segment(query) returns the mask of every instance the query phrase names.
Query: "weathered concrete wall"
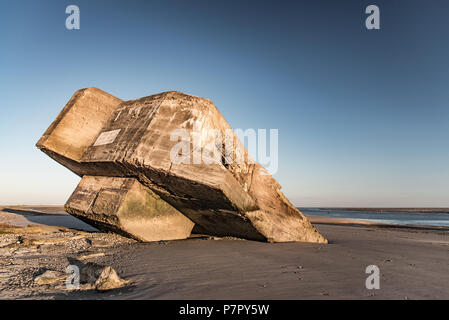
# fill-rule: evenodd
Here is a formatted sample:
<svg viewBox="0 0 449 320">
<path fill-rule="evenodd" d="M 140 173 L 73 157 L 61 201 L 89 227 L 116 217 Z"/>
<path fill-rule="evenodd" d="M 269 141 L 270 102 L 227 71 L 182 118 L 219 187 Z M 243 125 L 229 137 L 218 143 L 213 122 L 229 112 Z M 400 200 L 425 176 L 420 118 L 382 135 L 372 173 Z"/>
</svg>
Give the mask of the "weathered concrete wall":
<svg viewBox="0 0 449 320">
<path fill-rule="evenodd" d="M 92 225 L 104 231 L 114 231 L 142 241 L 151 241 L 183 239 L 189 236 L 194 225 L 195 224 L 149 189 L 143 186 L 135 178 L 124 178 L 92 176 L 84 176 L 75 190 L 65 205 L 65 210 L 69 213 Z"/>
<path fill-rule="evenodd" d="M 106 124 L 112 113 L 122 101 L 119 99 L 97 88 L 87 88 L 78 90 L 72 97 L 60 113 L 55 120 L 45 132 L 36 145 L 41 150 L 57 161 L 77 174 L 81 176 L 85 174 L 95 174 L 105 166 L 95 167 L 85 163 L 81 165 L 80 161 L 86 150 L 89 147 L 95 142 L 102 128 Z"/>
<path fill-rule="evenodd" d="M 206 148 L 211 142 L 207 135 L 208 129 L 218 129 L 225 138 L 225 131 L 231 128 L 211 101 L 206 99 L 177 92 L 166 92 L 160 94 L 129 101 L 125 101 L 110 109 L 108 121 L 102 114 L 101 121 L 105 123 L 80 158 L 76 160 L 79 165 L 78 172 L 85 174 L 118 177 L 134 177 L 173 207 L 197 224 L 194 230 L 208 234 L 222 236 L 233 236 L 262 241 L 306 241 L 324 243 L 328 242 L 293 205 L 285 197 L 280 190 L 280 185 L 269 175 L 263 174 L 263 169 L 258 163 L 228 163 L 224 161 L 207 164 L 203 162 L 196 164 L 191 160 L 189 164 L 174 164 L 170 158 L 170 151 L 179 142 L 170 140 L 171 133 L 175 130 L 182 129 L 191 130 L 195 128 L 202 138 L 200 148 Z M 222 154 L 222 160 L 234 156 L 236 150 L 230 154 Z M 231 139 L 241 146 L 241 142 L 233 135 Z M 52 151 L 58 154 L 63 154 L 55 148 Z M 247 160 L 247 151 L 242 148 Z M 195 145 L 191 144 L 190 151 Z"/>
</svg>

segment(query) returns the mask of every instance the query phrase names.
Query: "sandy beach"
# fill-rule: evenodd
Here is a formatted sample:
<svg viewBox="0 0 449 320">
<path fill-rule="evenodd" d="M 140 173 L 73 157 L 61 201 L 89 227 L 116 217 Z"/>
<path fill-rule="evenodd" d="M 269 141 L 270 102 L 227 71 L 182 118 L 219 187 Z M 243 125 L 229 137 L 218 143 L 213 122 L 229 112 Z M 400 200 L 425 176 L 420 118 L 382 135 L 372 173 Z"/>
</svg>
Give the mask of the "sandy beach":
<svg viewBox="0 0 449 320">
<path fill-rule="evenodd" d="M 444 229 L 432 230 L 416 227 L 400 227 L 375 224 L 353 220 L 308 216 L 317 229 L 329 239 L 329 244 L 291 243 L 266 243 L 234 239 L 196 236 L 186 240 L 140 243 L 111 234 L 95 232 L 65 213 L 61 207 L 1 207 L 0 219 L 0 298 L 5 299 L 229 299 L 449 299 L 449 231 Z M 62 285 L 37 285 L 33 279 L 45 270 L 64 271 L 69 262 L 84 264 L 88 262 L 104 266 L 112 266 L 123 279 L 130 280 L 130 284 L 120 289 L 103 292 L 92 290 L 69 291 Z M 368 290 L 365 286 L 366 275 L 365 270 L 368 265 L 377 265 L 380 270 L 380 289 Z M 26 228 L 26 224 L 34 224 L 34 229 Z"/>
</svg>

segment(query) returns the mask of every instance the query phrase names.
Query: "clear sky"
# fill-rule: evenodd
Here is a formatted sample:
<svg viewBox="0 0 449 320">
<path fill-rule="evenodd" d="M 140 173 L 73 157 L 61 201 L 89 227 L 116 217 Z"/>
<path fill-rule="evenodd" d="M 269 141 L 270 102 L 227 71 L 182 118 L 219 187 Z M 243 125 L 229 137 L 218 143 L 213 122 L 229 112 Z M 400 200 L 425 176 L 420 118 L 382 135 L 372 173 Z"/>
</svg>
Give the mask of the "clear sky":
<svg viewBox="0 0 449 320">
<path fill-rule="evenodd" d="M 170 1 L 23 1 L 1 0 L 0 8 L 0 204 L 64 204 L 80 179 L 38 150 L 35 143 L 77 89 L 94 86 L 127 100 L 170 90 L 176 90 L 212 99 L 233 128 L 279 128 L 279 170 L 275 176 L 292 202 L 298 206 L 402 206 L 449 207 L 449 0 L 420 1 L 375 0 L 333 1 L 198 1 L 194 0 Z M 65 7 L 71 4 L 79 5 L 81 13 L 81 29 L 69 31 L 65 27 Z M 381 29 L 368 31 L 365 27 L 365 7 L 371 4 L 380 6 Z"/>
</svg>

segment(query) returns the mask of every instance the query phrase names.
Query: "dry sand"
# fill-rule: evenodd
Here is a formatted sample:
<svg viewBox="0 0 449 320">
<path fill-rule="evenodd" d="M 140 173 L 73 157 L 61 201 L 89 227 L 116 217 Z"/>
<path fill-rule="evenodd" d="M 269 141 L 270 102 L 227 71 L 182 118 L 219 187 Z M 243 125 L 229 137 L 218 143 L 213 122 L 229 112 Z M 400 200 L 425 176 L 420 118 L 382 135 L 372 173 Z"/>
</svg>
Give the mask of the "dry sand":
<svg viewBox="0 0 449 320">
<path fill-rule="evenodd" d="M 14 243 L 20 235 L 23 239 L 40 236 L 46 240 L 50 235 L 22 235 L 18 233 L 0 234 L 0 298 L 75 299 L 449 299 L 449 232 L 442 230 L 432 230 L 363 224 L 359 221 L 340 221 L 319 217 L 311 217 L 316 226 L 331 242 L 326 245 L 299 243 L 268 243 L 231 239 L 216 239 L 208 237 L 157 243 L 138 243 L 110 234 L 64 230 L 50 234 L 54 238 L 68 239 L 55 245 L 27 247 Z M 34 284 L 32 278 L 46 269 L 63 270 L 74 259 L 83 258 L 99 264 L 112 266 L 122 278 L 132 281 L 128 287 L 102 293 L 92 290 L 69 292 L 63 287 L 41 286 Z M 381 274 L 379 291 L 365 289 L 365 268 L 369 265 L 378 265 Z M 63 217 L 62 208 L 32 208 L 44 216 L 48 212 L 49 225 L 53 214 L 59 214 L 59 223 Z M 8 207 L 8 222 L 14 222 L 13 211 L 19 208 Z M 24 207 L 17 213 L 24 219 L 29 208 Z M 0 223 L 4 223 L 3 215 L 4 209 L 0 214 Z M 67 216 L 67 222 L 74 220 Z M 40 222 L 47 221 L 43 217 Z"/>
</svg>

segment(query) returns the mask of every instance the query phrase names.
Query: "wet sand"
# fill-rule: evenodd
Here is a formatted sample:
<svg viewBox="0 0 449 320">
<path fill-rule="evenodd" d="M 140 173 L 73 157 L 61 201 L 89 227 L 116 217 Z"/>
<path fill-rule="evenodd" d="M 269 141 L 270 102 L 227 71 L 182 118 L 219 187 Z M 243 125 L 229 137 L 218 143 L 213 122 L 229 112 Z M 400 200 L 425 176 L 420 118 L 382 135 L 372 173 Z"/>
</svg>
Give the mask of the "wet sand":
<svg viewBox="0 0 449 320">
<path fill-rule="evenodd" d="M 63 227 L 86 231 L 98 231 L 97 229 L 70 215 L 65 212 L 63 206 L 0 206 L 0 224 L 4 224 L 13 226 L 24 227 L 30 224 L 52 226 L 61 226 Z"/>
<path fill-rule="evenodd" d="M 263 243 L 251 241 L 227 239 L 201 238 L 153 243 L 118 243 L 106 249 L 107 255 L 92 259 L 97 263 L 112 266 L 123 279 L 131 280 L 131 286 L 104 293 L 93 291 L 70 292 L 48 288 L 36 291 L 24 298 L 89 299 L 449 299 L 449 232 L 442 230 L 422 230 L 418 228 L 401 228 L 359 224 L 355 220 L 350 224 L 340 221 L 322 220 L 318 221 L 312 217 L 316 227 L 331 241 L 326 245 L 302 243 Z M 380 290 L 368 290 L 365 286 L 366 275 L 365 270 L 368 265 L 377 265 L 380 269 Z M 61 264 L 69 257 L 79 255 L 83 252 L 66 252 L 60 252 Z M 40 257 L 40 267 L 44 266 L 46 257 L 44 252 Z M 3 288 L 3 297 L 7 298 L 8 288 Z M 93 247 L 89 252 L 95 252 Z"/>
</svg>

